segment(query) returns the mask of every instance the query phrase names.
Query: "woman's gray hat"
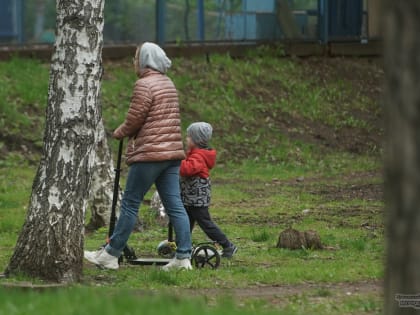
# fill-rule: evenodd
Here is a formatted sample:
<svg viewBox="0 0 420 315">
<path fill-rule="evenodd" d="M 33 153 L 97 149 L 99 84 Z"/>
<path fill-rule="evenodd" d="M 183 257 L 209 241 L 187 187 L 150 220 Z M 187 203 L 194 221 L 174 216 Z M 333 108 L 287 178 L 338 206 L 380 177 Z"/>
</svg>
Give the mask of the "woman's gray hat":
<svg viewBox="0 0 420 315">
<path fill-rule="evenodd" d="M 169 69 L 171 65 L 171 61 L 166 55 L 163 49 L 159 46 L 153 43 L 149 42 L 144 42 L 140 49 L 139 57 L 139 61 L 140 69 L 143 69 L 147 67 L 153 69 L 162 73 L 166 73 L 168 69 Z"/>
<path fill-rule="evenodd" d="M 187 129 L 187 134 L 198 147 L 202 148 L 206 148 L 209 146 L 209 142 L 212 136 L 212 132 L 213 130 L 212 126 L 208 123 L 204 122 L 195 122 L 197 123 L 192 123 Z"/>
</svg>

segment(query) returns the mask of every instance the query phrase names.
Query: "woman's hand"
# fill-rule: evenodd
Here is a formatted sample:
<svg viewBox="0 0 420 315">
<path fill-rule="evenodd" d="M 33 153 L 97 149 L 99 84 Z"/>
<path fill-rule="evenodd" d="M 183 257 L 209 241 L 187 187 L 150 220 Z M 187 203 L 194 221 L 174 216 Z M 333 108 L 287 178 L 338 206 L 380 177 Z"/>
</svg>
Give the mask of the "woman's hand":
<svg viewBox="0 0 420 315">
<path fill-rule="evenodd" d="M 119 140 L 123 139 L 124 137 L 121 132 L 120 128 L 118 128 L 113 132 L 112 137 Z"/>
</svg>

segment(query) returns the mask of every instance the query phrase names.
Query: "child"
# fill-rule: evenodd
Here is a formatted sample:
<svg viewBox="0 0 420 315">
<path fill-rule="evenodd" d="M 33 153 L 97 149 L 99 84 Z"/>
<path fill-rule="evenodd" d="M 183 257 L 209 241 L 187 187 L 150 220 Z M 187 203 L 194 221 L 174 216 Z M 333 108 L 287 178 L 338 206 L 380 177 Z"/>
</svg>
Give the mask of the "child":
<svg viewBox="0 0 420 315">
<path fill-rule="evenodd" d="M 223 252 L 222 257 L 230 258 L 237 252 L 237 247 L 229 241 L 226 236 L 212 220 L 209 213 L 209 207 L 211 196 L 211 183 L 209 175 L 209 171 L 214 167 L 216 159 L 216 150 L 210 148 L 209 144 L 212 134 L 212 126 L 205 122 L 197 122 L 190 125 L 187 129 L 187 158 L 181 162 L 180 172 L 181 180 L 181 196 L 190 221 L 190 228 L 192 232 L 195 222 L 196 222 L 210 239 L 220 244 L 223 248 Z"/>
</svg>

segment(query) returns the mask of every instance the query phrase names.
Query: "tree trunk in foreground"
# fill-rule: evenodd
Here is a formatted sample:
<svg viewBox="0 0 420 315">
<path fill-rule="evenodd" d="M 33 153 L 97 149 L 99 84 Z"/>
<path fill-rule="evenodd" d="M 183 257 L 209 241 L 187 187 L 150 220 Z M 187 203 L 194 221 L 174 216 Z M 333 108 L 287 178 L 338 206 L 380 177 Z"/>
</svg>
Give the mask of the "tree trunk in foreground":
<svg viewBox="0 0 420 315">
<path fill-rule="evenodd" d="M 97 128 L 97 137 L 96 152 L 94 166 L 92 173 L 92 180 L 90 194 L 91 192 L 90 201 L 91 218 L 87 228 L 90 230 L 94 230 L 109 225 L 113 193 L 113 188 L 115 176 L 113 159 L 109 148 L 103 123 L 102 119 Z M 121 198 L 121 194 L 120 192 L 116 210 L 118 216 L 119 208 L 119 202 Z"/>
<path fill-rule="evenodd" d="M 79 281 L 82 273 L 84 230 L 84 215 L 89 195 L 91 171 L 93 166 L 96 129 L 100 120 L 100 112 L 97 106 L 99 96 L 102 71 L 101 55 L 103 38 L 103 0 L 57 0 L 56 6 L 57 10 L 56 41 L 51 64 L 43 153 L 33 186 L 27 217 L 6 271 L 7 274 L 23 273 L 32 277 L 61 282 Z"/>
<path fill-rule="evenodd" d="M 385 8 L 384 33 L 386 37 L 385 48 L 386 86 L 386 125 L 387 129 L 386 160 L 386 181 L 385 194 L 386 198 L 387 250 L 385 281 L 385 314 L 419 314 L 413 304 L 416 300 L 420 309 L 420 296 L 402 296 L 420 294 L 420 119 L 420 39 L 419 35 L 420 25 L 420 0 L 407 0 L 403 1 L 385 0 Z M 404 305 L 405 302 L 411 305 Z"/>
</svg>

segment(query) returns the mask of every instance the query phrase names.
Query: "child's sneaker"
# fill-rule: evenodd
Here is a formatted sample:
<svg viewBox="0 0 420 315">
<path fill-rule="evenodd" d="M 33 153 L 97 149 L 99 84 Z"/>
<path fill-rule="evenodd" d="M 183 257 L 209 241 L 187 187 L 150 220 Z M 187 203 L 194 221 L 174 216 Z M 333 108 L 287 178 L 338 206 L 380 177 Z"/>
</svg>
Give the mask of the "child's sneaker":
<svg viewBox="0 0 420 315">
<path fill-rule="evenodd" d="M 118 258 L 109 254 L 105 249 L 106 248 L 103 248 L 97 251 L 84 251 L 84 258 L 85 258 L 89 261 L 99 266 L 107 269 L 111 269 L 115 270 L 119 268 L 118 262 Z"/>
<path fill-rule="evenodd" d="M 190 259 L 188 258 L 183 259 L 173 258 L 169 263 L 162 267 L 162 270 L 165 271 L 170 271 L 174 269 L 177 269 L 192 270 Z"/>
<path fill-rule="evenodd" d="M 232 245 L 223 249 L 222 257 L 227 258 L 232 258 L 235 253 L 237 252 L 238 248 L 234 245 L 232 243 Z"/>
</svg>

